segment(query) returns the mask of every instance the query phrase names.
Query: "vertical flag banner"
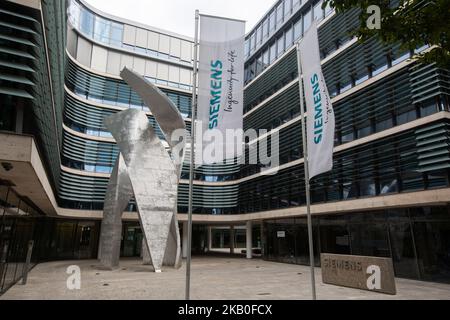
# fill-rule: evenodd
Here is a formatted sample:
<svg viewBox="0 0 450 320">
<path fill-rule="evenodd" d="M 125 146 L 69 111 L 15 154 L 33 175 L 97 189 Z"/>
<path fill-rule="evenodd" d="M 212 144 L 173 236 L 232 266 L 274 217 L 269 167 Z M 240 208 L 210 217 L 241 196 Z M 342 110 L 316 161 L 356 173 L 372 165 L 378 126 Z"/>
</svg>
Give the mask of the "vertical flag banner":
<svg viewBox="0 0 450 320">
<path fill-rule="evenodd" d="M 199 63 L 198 72 L 198 94 L 196 152 L 196 165 L 215 163 L 242 155 L 242 140 L 237 143 L 235 139 L 227 139 L 227 132 L 242 132 L 243 126 L 243 98 L 244 62 L 245 21 L 241 21 L 205 15 L 200 15 Z"/>
<path fill-rule="evenodd" d="M 328 91 L 322 71 L 320 58 L 317 28 L 317 21 L 314 22 L 305 34 L 299 46 L 301 66 L 301 70 L 303 74 L 304 92 L 305 93 L 307 117 L 307 141 L 308 159 L 309 177 L 311 178 L 320 174 L 331 170 L 333 166 L 333 150 L 334 144 L 335 122 L 334 113 Z"/>
</svg>

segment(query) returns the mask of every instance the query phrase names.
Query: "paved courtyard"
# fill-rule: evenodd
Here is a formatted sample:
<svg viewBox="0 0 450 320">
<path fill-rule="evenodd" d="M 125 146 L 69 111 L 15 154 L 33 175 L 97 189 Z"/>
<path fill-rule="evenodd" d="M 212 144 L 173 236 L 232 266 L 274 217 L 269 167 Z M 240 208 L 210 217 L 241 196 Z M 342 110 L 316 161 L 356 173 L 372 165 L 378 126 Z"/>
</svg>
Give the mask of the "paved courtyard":
<svg viewBox="0 0 450 320">
<path fill-rule="evenodd" d="M 0 299 L 129 299 L 133 300 L 152 299 L 184 299 L 185 266 L 178 270 L 166 268 L 159 274 L 151 272 L 152 266 L 144 266 L 139 259 L 123 259 L 119 269 L 112 271 L 101 270 L 96 260 L 50 262 L 37 265 L 31 272 L 26 286 L 17 284 L 4 294 Z M 191 299 L 234 299 L 238 300 L 255 299 L 310 299 L 310 276 L 308 267 L 264 261 L 259 259 L 248 260 L 234 257 L 194 257 L 192 263 Z M 450 299 L 450 285 L 416 281 L 403 279 L 396 279 L 398 295 L 394 296 L 323 284 L 321 280 L 320 269 L 316 268 L 317 296 L 321 299 Z M 66 283 L 69 276 L 66 271 L 69 265 L 78 265 L 81 269 L 81 290 L 68 290 Z"/>
</svg>

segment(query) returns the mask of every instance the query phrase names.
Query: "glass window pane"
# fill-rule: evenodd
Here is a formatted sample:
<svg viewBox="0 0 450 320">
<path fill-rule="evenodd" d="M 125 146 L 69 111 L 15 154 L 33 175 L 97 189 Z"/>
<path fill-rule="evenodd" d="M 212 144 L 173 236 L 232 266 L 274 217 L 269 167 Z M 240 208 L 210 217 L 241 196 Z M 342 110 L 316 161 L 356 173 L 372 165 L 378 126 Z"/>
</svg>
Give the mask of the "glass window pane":
<svg viewBox="0 0 450 320">
<path fill-rule="evenodd" d="M 256 35 L 256 46 L 259 46 L 262 41 L 262 25 L 261 25 L 257 28 Z"/>
<path fill-rule="evenodd" d="M 263 68 L 262 57 L 261 55 L 257 58 L 256 67 L 256 73 L 257 75 L 262 72 Z"/>
<path fill-rule="evenodd" d="M 110 33 L 110 22 L 102 18 L 97 16 L 96 18 L 95 16 L 94 38 L 97 41 L 104 43 L 109 43 Z"/>
<path fill-rule="evenodd" d="M 288 29 L 285 34 L 285 47 L 288 48 L 292 45 L 293 41 L 293 29 L 292 27 Z"/>
<path fill-rule="evenodd" d="M 276 10 L 272 11 L 269 17 L 269 32 L 272 33 L 275 29 L 276 25 L 275 16 L 275 11 Z"/>
<path fill-rule="evenodd" d="M 262 26 L 262 35 L 263 41 L 268 38 L 269 30 L 269 26 L 268 19 L 266 18 L 263 23 Z"/>
<path fill-rule="evenodd" d="M 311 11 L 306 12 L 303 16 L 304 24 L 304 28 L 302 29 L 306 32 L 310 26 L 311 24 Z"/>
<path fill-rule="evenodd" d="M 245 49 L 245 56 L 248 57 L 250 52 L 250 41 L 248 38 L 245 42 L 244 51 Z"/>
<path fill-rule="evenodd" d="M 284 51 L 284 37 L 282 36 L 278 39 L 277 44 L 277 57 L 280 57 L 281 55 Z"/>
<path fill-rule="evenodd" d="M 270 63 L 272 63 L 276 58 L 276 53 L 277 55 L 276 48 L 276 43 L 273 43 L 270 48 Z"/>
<path fill-rule="evenodd" d="M 80 26 L 81 32 L 88 36 L 92 37 L 93 33 L 94 25 L 94 17 L 92 13 L 85 9 L 84 8 L 81 12 L 81 17 Z"/>
<path fill-rule="evenodd" d="M 294 41 L 298 40 L 301 37 L 302 33 L 302 21 L 300 18 L 294 25 Z"/>
<path fill-rule="evenodd" d="M 319 21 L 323 19 L 323 12 L 324 14 L 322 7 L 322 2 L 324 1 L 320 0 L 314 7 L 314 20 L 315 20 Z"/>
<path fill-rule="evenodd" d="M 285 17 L 289 16 L 291 13 L 292 5 L 291 1 L 293 0 L 285 0 L 284 3 L 284 13 Z"/>
<path fill-rule="evenodd" d="M 276 15 L 277 19 L 276 20 L 277 26 L 280 25 L 283 20 L 283 2 L 281 3 L 277 6 L 276 13 L 277 11 Z"/>
<path fill-rule="evenodd" d="M 250 54 L 254 52 L 256 43 L 255 40 L 255 33 L 253 33 L 250 38 Z"/>
<path fill-rule="evenodd" d="M 121 46 L 123 35 L 123 26 L 122 24 L 114 23 L 114 21 L 111 25 L 111 37 L 110 44 L 117 46 Z"/>
</svg>

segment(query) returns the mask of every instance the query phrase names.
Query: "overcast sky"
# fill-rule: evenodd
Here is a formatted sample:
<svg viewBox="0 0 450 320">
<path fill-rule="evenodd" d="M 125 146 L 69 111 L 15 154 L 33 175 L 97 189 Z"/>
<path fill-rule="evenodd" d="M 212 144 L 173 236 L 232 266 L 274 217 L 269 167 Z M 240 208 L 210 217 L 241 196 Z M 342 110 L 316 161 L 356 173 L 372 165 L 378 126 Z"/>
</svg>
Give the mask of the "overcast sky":
<svg viewBox="0 0 450 320">
<path fill-rule="evenodd" d="M 213 15 L 217 15 L 237 19 L 246 20 L 246 32 L 250 31 L 262 16 L 275 2 L 275 0 L 85 0 L 90 4 L 100 10 L 110 14 L 146 24 L 152 26 L 192 37 L 194 36 L 194 20 L 195 10 L 199 9 L 201 13 Z"/>
</svg>

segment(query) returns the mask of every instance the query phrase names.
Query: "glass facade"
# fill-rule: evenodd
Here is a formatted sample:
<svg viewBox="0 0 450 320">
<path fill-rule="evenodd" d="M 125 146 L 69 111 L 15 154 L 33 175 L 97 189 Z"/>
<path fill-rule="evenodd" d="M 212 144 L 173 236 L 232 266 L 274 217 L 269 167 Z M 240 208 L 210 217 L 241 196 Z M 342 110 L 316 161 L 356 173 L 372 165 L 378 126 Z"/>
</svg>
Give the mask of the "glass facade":
<svg viewBox="0 0 450 320">
<path fill-rule="evenodd" d="M 450 208 L 446 206 L 427 207 L 365 212 L 357 212 L 350 214 L 313 217 L 313 234 L 315 258 L 315 265 L 320 266 L 320 253 L 345 254 L 382 257 L 389 257 L 393 259 L 395 275 L 398 277 L 450 283 Z M 308 247 L 306 217 L 293 219 L 269 220 L 263 223 L 263 254 L 266 259 L 280 262 L 302 264 L 309 265 L 309 251 Z"/>
</svg>

